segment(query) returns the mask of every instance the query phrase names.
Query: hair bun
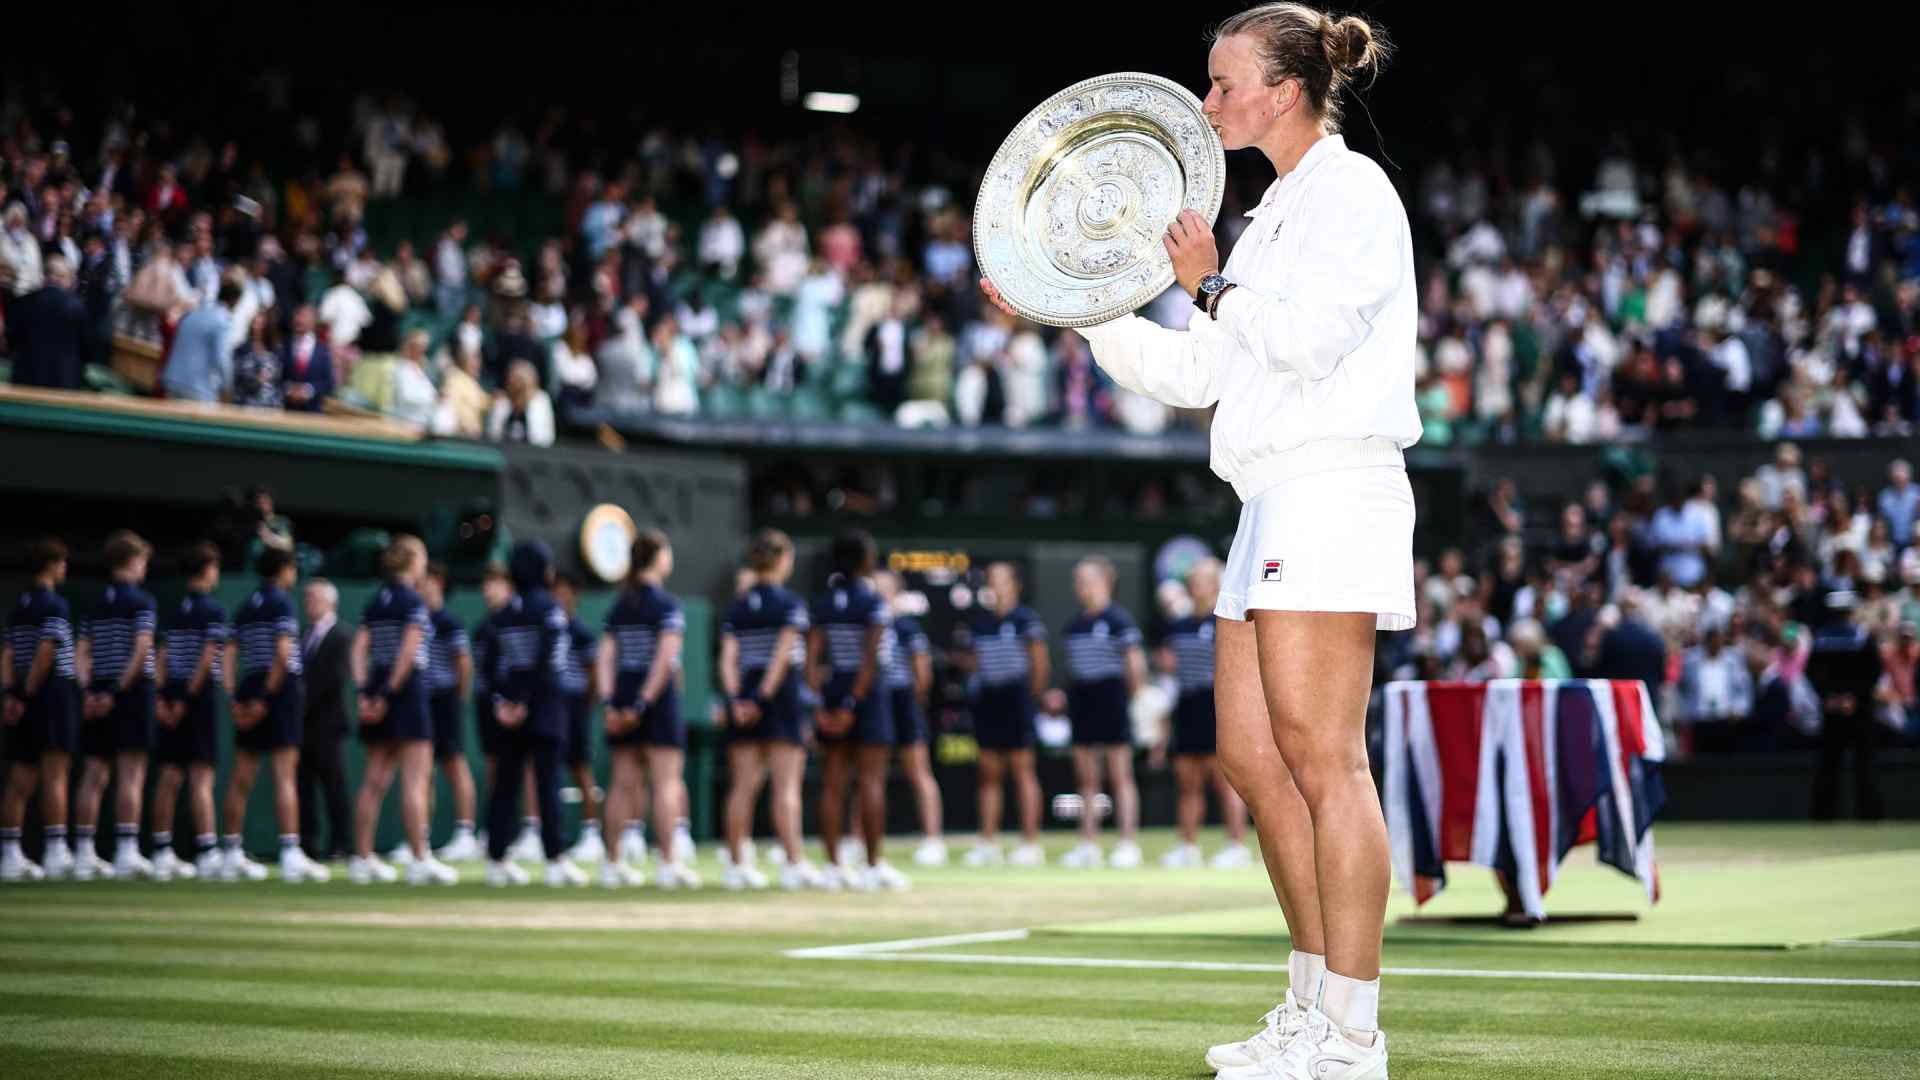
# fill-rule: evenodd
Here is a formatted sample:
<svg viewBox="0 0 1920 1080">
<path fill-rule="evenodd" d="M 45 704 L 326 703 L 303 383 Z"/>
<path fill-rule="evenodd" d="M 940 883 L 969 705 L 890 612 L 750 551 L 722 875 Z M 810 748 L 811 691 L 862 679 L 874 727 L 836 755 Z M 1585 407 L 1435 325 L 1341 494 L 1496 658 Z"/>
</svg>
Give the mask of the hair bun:
<svg viewBox="0 0 1920 1080">
<path fill-rule="evenodd" d="M 1365 20 L 1351 15 L 1337 20 L 1329 20 L 1325 33 L 1326 44 L 1329 60 L 1336 71 L 1348 74 L 1368 66 L 1373 60 L 1374 39 L 1371 27 Z"/>
</svg>

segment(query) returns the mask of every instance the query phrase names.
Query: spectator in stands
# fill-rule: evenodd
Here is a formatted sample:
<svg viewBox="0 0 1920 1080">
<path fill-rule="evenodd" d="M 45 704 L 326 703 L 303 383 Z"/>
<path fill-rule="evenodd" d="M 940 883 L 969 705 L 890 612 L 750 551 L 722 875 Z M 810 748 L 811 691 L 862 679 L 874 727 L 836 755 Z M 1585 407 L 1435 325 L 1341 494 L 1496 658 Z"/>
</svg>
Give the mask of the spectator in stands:
<svg viewBox="0 0 1920 1080">
<path fill-rule="evenodd" d="M 364 298 L 342 277 L 326 290 L 318 306 L 318 318 L 327 328 L 327 343 L 330 349 L 350 359 L 359 352 L 358 343 L 361 334 L 374 319 L 374 314 Z"/>
<path fill-rule="evenodd" d="M 89 332 L 87 310 L 74 289 L 74 271 L 65 256 L 54 254 L 45 260 L 43 285 L 15 301 L 9 308 L 9 327 L 15 358 L 11 380 L 17 385 L 73 390 L 82 389 L 84 357 Z"/>
<path fill-rule="evenodd" d="M 555 437 L 555 424 L 551 401 L 541 386 L 537 370 L 529 363 L 520 360 L 508 372 L 504 393 L 496 397 L 488 422 L 487 435 L 494 441 L 525 443 L 537 446 L 551 446 Z"/>
<path fill-rule="evenodd" d="M 183 319 L 178 327 L 162 378 L 168 396 L 185 400 L 205 402 L 219 401 L 230 390 L 232 378 L 232 357 L 225 344 L 234 305 L 239 301 L 241 289 L 237 282 L 227 281 L 221 285 L 215 302 L 197 307 Z"/>
<path fill-rule="evenodd" d="M 782 200 L 776 208 L 773 218 L 768 221 L 754 241 L 753 254 L 766 278 L 766 290 L 777 296 L 792 296 L 806 276 L 808 268 L 808 240 L 806 230 L 799 220 L 797 207 L 789 200 Z"/>
<path fill-rule="evenodd" d="M 550 351 L 552 368 L 558 388 L 558 400 L 563 409 L 591 404 L 599 375 L 594 359 L 588 347 L 586 323 L 584 319 L 576 319 L 569 323 L 563 335 L 552 344 Z"/>
<path fill-rule="evenodd" d="M 1687 498 L 1687 490 L 1677 482 L 1669 480 L 1666 503 L 1654 512 L 1648 531 L 1648 541 L 1659 557 L 1659 569 L 1681 588 L 1690 589 L 1698 585 L 1706 573 L 1713 548 L 1712 525 Z"/>
<path fill-rule="evenodd" d="M 283 374 L 281 366 L 281 351 L 275 347 L 277 335 L 269 311 L 257 311 L 250 321 L 247 340 L 234 352 L 232 402 L 237 405 L 277 409 L 283 406 Z"/>
<path fill-rule="evenodd" d="M 653 404 L 655 411 L 667 416 L 690 416 L 697 412 L 700 404 L 698 383 L 700 370 L 698 354 L 691 342 L 679 333 L 676 319 L 669 314 L 657 322 L 651 336 L 651 347 L 655 360 Z"/>
<path fill-rule="evenodd" d="M 533 367 L 539 386 L 548 385 L 550 356 L 532 334 L 529 319 L 524 313 L 517 312 L 507 318 L 501 331 L 494 340 L 494 349 L 486 367 L 490 380 L 496 385 L 503 385 L 513 366 L 523 362 Z"/>
<path fill-rule="evenodd" d="M 698 262 L 703 270 L 729 282 L 735 277 L 746 252 L 745 235 L 739 222 L 724 203 L 715 203 L 711 208 L 707 219 L 702 224 L 698 241 Z"/>
<path fill-rule="evenodd" d="M 1886 524 L 1892 545 L 1903 548 L 1913 545 L 1916 516 L 1920 518 L 1920 486 L 1912 482 L 1910 464 L 1904 459 L 1896 459 L 1888 466 L 1888 486 L 1880 491 L 1876 501 L 1877 516 Z"/>
<path fill-rule="evenodd" d="M 414 329 L 404 337 L 393 371 L 392 415 L 424 430 L 431 423 L 438 400 L 438 393 L 427 370 L 427 356 L 430 337 L 424 329 Z"/>
<path fill-rule="evenodd" d="M 465 247 L 467 236 L 467 223 L 463 220 L 455 220 L 441 235 L 435 246 L 433 254 L 433 267 L 435 280 L 434 293 L 436 307 L 443 318 L 451 318 L 465 305 L 468 280 Z"/>
<path fill-rule="evenodd" d="M 1694 750 L 1731 750 L 1734 744 L 1732 728 L 1752 715 L 1754 700 L 1752 673 L 1741 650 L 1729 647 L 1727 631 L 1717 624 L 1707 630 L 1703 643 L 1688 649 L 1684 657 L 1679 686 L 1681 719 L 1694 728 Z"/>
<path fill-rule="evenodd" d="M 889 418 L 906 399 L 909 367 L 909 322 L 914 302 L 910 296 L 896 296 L 891 310 L 869 329 L 862 343 L 862 353 L 867 372 L 868 398 Z"/>
<path fill-rule="evenodd" d="M 1876 689 L 1882 673 L 1880 653 L 1870 634 L 1854 620 L 1857 595 L 1849 590 L 1836 590 L 1825 595 L 1829 619 L 1814 638 L 1805 673 L 1821 699 L 1824 720 L 1820 733 L 1820 765 L 1813 792 L 1813 818 L 1830 821 L 1837 813 L 1839 773 L 1843 757 L 1852 752 L 1856 815 L 1863 820 L 1878 820 L 1885 815 L 1873 766 L 1879 735 L 1874 706 Z"/>
<path fill-rule="evenodd" d="M 1610 679 L 1640 679 L 1655 693 L 1665 682 L 1667 649 L 1662 637 L 1643 617 L 1644 606 L 1637 591 L 1626 591 L 1611 612 L 1603 611 L 1594 631 L 1589 632 L 1589 651 L 1594 657 L 1594 677 Z"/>
<path fill-rule="evenodd" d="M 298 411 L 319 412 L 335 389 L 334 361 L 330 348 L 316 335 L 316 313 L 312 304 L 301 304 L 293 310 L 291 336 L 280 348 L 279 374 L 282 381 L 282 394 L 287 408 Z"/>
<path fill-rule="evenodd" d="M 360 224 L 370 192 L 370 185 L 366 175 L 360 172 L 350 154 L 342 153 L 339 157 L 337 169 L 326 185 L 326 194 L 330 208 L 332 225 L 351 227 Z"/>
<path fill-rule="evenodd" d="M 1572 678 L 1573 672 L 1570 663 L 1562 650 L 1548 639 L 1546 632 L 1539 621 L 1525 617 L 1514 622 L 1508 632 L 1516 663 L 1515 675 L 1520 678 L 1546 680 Z"/>
<path fill-rule="evenodd" d="M 613 315 L 611 332 L 601 344 L 595 357 L 598 375 L 593 401 L 601 407 L 623 413 L 637 413 L 649 410 L 655 362 L 646 332 L 648 301 L 644 293 L 635 291 Z"/>
<path fill-rule="evenodd" d="M 467 349 L 460 352 L 443 370 L 438 402 L 430 430 L 437 435 L 477 439 L 485 437 L 488 415 L 492 401 L 480 382 L 481 361 L 478 349 Z"/>
<path fill-rule="evenodd" d="M 43 284 L 43 265 L 41 245 L 30 229 L 27 208 L 22 203 L 10 203 L 0 219 L 0 288 L 10 297 L 24 296 L 41 288 Z"/>
</svg>

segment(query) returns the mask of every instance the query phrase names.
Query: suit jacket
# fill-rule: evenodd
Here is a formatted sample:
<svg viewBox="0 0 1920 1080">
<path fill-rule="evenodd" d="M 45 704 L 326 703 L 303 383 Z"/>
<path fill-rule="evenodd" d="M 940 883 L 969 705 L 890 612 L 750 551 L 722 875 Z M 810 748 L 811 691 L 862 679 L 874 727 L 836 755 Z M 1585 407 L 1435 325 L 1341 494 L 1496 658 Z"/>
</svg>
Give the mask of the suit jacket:
<svg viewBox="0 0 1920 1080">
<path fill-rule="evenodd" d="M 347 707 L 351 634 L 349 627 L 337 620 L 314 648 L 308 649 L 307 634 L 303 632 L 300 643 L 303 653 L 305 692 L 305 736 L 308 741 L 343 738 L 347 734 L 349 722 Z"/>
<path fill-rule="evenodd" d="M 88 321 L 84 304 L 74 292 L 49 286 L 27 294 L 13 305 L 11 333 L 15 344 L 15 360 L 11 381 L 18 385 L 80 390 L 83 384 L 83 349 Z"/>
<path fill-rule="evenodd" d="M 282 395 L 288 410 L 319 412 L 325 399 L 333 394 L 335 386 L 333 359 L 328 345 L 316 339 L 306 372 L 297 376 L 294 371 L 294 343 L 289 339 L 279 350 Z M 304 403 L 297 405 L 285 397 L 285 389 L 296 384 L 306 384 L 313 389 L 312 397 Z"/>
</svg>

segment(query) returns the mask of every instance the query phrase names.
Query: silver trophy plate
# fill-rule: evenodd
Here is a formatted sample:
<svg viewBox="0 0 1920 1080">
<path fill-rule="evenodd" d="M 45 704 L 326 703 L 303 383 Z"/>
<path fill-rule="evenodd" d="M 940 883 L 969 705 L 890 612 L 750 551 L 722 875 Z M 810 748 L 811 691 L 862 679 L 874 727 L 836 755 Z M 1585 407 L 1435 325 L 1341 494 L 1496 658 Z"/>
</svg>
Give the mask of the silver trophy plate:
<svg viewBox="0 0 1920 1080">
<path fill-rule="evenodd" d="M 1162 239 L 1170 223 L 1184 210 L 1197 211 L 1211 226 L 1221 206 L 1225 172 L 1223 148 L 1198 99 L 1177 83 L 1151 74 L 1123 72 L 1083 80 L 1050 97 L 1015 126 L 992 159 L 979 190 L 973 222 L 975 254 L 980 269 L 1010 306 L 1030 321 L 1060 327 L 1088 327 L 1130 313 L 1164 291 L 1176 278 Z"/>
</svg>

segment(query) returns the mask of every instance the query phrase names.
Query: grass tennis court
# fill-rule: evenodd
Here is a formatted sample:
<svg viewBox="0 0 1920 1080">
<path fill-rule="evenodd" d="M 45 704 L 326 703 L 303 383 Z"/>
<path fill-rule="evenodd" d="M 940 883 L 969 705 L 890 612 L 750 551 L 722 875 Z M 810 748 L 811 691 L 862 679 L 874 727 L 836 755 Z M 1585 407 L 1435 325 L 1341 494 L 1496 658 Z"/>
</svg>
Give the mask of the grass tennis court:
<svg viewBox="0 0 1920 1080">
<path fill-rule="evenodd" d="M 1261 905 L 1263 875 L 1206 871 L 972 871 L 956 868 L 916 874 L 914 893 L 884 896 L 510 890 L 207 884 L 38 885 L 0 890 L 0 1077 L 54 1078 L 707 1077 L 1205 1077 L 1199 1053 L 1208 1043 L 1246 1035 L 1278 992 L 1279 976 L 1262 970 L 1195 970 L 1191 965 L 1280 965 L 1286 953 Z M 1672 827 L 1658 829 L 1667 902 L 1649 912 L 1626 877 L 1616 890 L 1577 852 L 1548 910 L 1640 910 L 1641 922 L 1521 931 L 1390 928 L 1383 1012 L 1396 1077 L 1920 1077 L 1920 894 L 1913 877 L 1920 827 Z M 1031 928 L 1020 938 L 897 947 L 884 956 L 796 959 L 788 951 Z M 1493 893 L 1482 871 L 1457 868 L 1446 910 L 1484 911 Z M 1870 924 L 1885 936 L 1867 944 L 1806 945 L 1809 932 Z M 1618 974 L 1831 982 L 1599 981 Z M 1729 905 L 1728 931 L 1717 939 L 1704 911 Z M 1596 943 L 1570 931 L 1602 931 L 1644 947 Z M 1145 846 L 1155 859 L 1171 838 L 1153 834 Z"/>
</svg>

